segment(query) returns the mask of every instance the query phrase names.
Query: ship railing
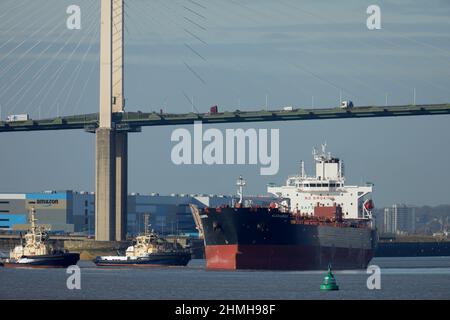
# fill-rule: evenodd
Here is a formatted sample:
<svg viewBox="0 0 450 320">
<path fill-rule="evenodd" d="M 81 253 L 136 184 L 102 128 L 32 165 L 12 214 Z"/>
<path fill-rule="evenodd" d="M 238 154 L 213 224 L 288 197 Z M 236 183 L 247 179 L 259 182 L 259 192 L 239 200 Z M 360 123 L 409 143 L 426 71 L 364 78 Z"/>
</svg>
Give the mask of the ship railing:
<svg viewBox="0 0 450 320">
<path fill-rule="evenodd" d="M 302 216 L 298 214 L 292 214 L 293 218 L 292 223 L 295 224 L 314 225 L 331 226 L 345 228 L 358 228 L 363 229 L 371 227 L 369 222 L 368 224 L 368 220 L 363 219 L 359 220 L 346 221 L 344 220 L 340 222 L 333 218 Z"/>
</svg>

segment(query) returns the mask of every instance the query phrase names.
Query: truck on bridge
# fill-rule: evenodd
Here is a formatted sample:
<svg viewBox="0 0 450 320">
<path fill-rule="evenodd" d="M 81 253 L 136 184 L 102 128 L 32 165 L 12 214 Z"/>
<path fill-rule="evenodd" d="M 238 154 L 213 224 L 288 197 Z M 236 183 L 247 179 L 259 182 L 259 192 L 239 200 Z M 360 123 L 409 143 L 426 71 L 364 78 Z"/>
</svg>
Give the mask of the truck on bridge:
<svg viewBox="0 0 450 320">
<path fill-rule="evenodd" d="M 19 114 L 17 115 L 8 115 L 7 120 L 8 123 L 17 122 L 22 122 L 30 120 L 30 116 L 27 114 Z"/>
<path fill-rule="evenodd" d="M 355 106 L 354 105 L 352 101 L 342 101 L 340 107 L 340 108 L 345 109 L 351 109 Z"/>
</svg>

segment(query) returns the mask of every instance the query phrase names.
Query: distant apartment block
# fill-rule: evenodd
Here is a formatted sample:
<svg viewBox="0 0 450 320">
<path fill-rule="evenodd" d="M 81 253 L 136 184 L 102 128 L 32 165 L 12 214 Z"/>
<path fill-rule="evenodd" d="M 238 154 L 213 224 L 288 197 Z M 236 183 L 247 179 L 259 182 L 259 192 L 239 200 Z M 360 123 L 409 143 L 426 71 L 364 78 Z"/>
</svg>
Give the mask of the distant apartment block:
<svg viewBox="0 0 450 320">
<path fill-rule="evenodd" d="M 411 234 L 415 233 L 416 229 L 416 213 L 414 207 L 403 204 L 395 204 L 391 207 L 384 208 L 383 214 L 378 224 L 378 229 L 379 227 L 381 233 L 392 234 Z"/>
</svg>

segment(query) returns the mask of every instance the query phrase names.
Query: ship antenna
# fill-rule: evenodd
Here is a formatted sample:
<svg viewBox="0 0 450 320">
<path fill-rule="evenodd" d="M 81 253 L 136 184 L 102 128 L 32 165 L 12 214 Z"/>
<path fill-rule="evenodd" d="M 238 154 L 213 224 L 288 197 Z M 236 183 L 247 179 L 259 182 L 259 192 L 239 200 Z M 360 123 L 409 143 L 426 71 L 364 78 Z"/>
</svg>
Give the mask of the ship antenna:
<svg viewBox="0 0 450 320">
<path fill-rule="evenodd" d="M 326 158 L 331 159 L 331 152 L 327 152 L 326 150 L 327 146 L 327 142 L 325 141 L 323 145 L 322 143 L 322 157 Z"/>
<path fill-rule="evenodd" d="M 30 212 L 30 218 L 31 230 L 33 234 L 36 233 L 36 228 L 35 221 L 36 223 L 35 214 L 35 208 L 33 207 L 31 207 Z"/>
<path fill-rule="evenodd" d="M 149 215 L 148 213 L 144 215 L 144 234 L 147 235 L 148 233 L 149 223 L 149 219 L 150 213 Z"/>
<path fill-rule="evenodd" d="M 241 174 L 237 182 L 237 186 L 239 187 L 238 194 L 240 198 L 239 203 L 242 204 L 243 200 L 243 189 L 246 184 L 245 180 L 243 178 Z"/>
<path fill-rule="evenodd" d="M 301 178 L 305 178 L 305 169 L 304 162 L 305 161 L 301 160 Z"/>
</svg>

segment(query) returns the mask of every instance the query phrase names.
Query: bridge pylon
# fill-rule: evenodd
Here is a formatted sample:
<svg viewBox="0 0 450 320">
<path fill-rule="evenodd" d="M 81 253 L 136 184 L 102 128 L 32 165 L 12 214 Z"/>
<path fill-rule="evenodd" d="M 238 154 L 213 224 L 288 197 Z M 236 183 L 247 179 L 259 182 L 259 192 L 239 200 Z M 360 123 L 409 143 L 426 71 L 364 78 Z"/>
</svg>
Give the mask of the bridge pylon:
<svg viewBox="0 0 450 320">
<path fill-rule="evenodd" d="M 95 214 L 96 219 L 95 230 L 95 238 L 99 241 L 119 241 L 126 239 L 127 200 L 128 133 L 124 131 L 117 131 L 113 119 L 113 113 L 123 113 L 125 105 L 123 79 L 123 66 L 124 48 L 123 44 L 124 30 L 124 0 L 101 0 L 101 28 L 100 51 L 100 101 L 99 126 L 96 130 L 96 185 Z"/>
</svg>

